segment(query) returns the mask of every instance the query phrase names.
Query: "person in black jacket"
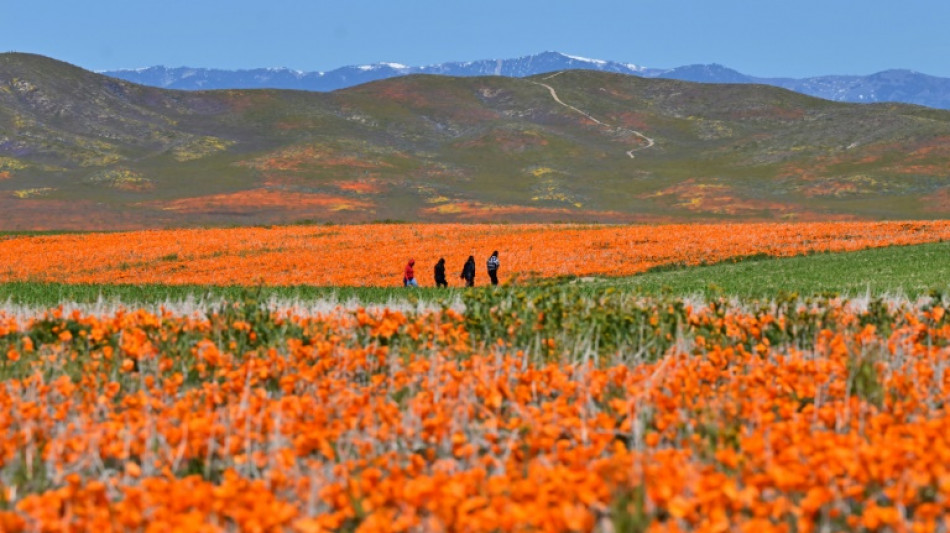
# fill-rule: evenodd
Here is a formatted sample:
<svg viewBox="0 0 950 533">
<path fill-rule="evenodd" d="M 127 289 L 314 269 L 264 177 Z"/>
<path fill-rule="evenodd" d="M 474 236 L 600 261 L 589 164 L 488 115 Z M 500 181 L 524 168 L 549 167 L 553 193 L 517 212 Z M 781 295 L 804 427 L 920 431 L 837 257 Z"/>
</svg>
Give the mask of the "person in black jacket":
<svg viewBox="0 0 950 533">
<path fill-rule="evenodd" d="M 498 257 L 499 251 L 495 250 L 487 261 L 487 269 L 491 282 L 493 286 L 498 286 L 498 280 L 497 273 L 500 265 Z"/>
<path fill-rule="evenodd" d="M 470 255 L 464 266 L 460 277 L 465 280 L 467 287 L 473 287 L 475 278 L 476 268 L 474 257 Z"/>
<path fill-rule="evenodd" d="M 447 281 L 445 275 L 445 262 L 444 258 L 440 258 L 434 269 L 434 274 L 435 282 L 437 287 L 448 287 Z"/>
</svg>

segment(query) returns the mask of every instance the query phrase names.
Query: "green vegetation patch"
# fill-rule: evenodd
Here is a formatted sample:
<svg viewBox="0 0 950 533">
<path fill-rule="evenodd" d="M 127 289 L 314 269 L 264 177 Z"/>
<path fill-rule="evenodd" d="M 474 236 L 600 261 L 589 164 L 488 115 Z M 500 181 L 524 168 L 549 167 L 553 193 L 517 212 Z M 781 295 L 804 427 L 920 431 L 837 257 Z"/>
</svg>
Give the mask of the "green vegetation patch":
<svg viewBox="0 0 950 533">
<path fill-rule="evenodd" d="M 420 301 L 434 303 L 444 299 L 451 299 L 462 291 L 455 289 L 408 289 L 401 287 L 325 287 L 307 286 L 265 287 L 178 285 L 144 284 L 140 285 L 126 284 L 78 284 L 23 282 L 0 283 L 0 304 L 7 302 L 17 305 L 51 307 L 66 302 L 81 304 L 91 304 L 99 302 L 120 302 L 127 305 L 142 304 L 158 304 L 166 302 L 181 302 L 191 300 L 198 302 L 219 301 L 241 301 L 251 292 L 263 300 L 311 301 L 326 300 L 344 303 L 354 301 L 364 304 L 385 304 L 395 301 L 415 302 Z"/>
<path fill-rule="evenodd" d="M 774 297 L 784 292 L 801 294 L 836 293 L 846 296 L 877 295 L 885 294 L 904 295 L 912 298 L 935 291 L 946 292 L 950 287 L 950 243 L 943 242 L 911 246 L 898 246 L 843 253 L 824 253 L 787 258 L 752 258 L 740 261 L 693 268 L 674 268 L 631 277 L 592 282 L 592 285 L 608 286 L 650 294 L 668 293 L 677 295 L 700 294 L 708 297 L 720 295 L 762 298 Z"/>
</svg>

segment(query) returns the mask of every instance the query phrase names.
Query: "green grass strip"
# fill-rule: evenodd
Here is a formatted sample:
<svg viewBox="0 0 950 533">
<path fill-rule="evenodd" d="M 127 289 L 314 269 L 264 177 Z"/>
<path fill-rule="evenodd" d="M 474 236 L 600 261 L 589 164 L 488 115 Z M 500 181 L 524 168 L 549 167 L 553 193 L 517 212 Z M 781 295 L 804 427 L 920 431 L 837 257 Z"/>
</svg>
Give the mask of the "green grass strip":
<svg viewBox="0 0 950 533">
<path fill-rule="evenodd" d="M 935 291 L 946 293 L 950 288 L 950 243 L 933 243 L 921 245 L 888 247 L 841 253 L 824 253 L 786 258 L 753 259 L 737 262 L 646 273 L 641 275 L 595 283 L 650 294 L 671 294 L 678 295 L 701 294 L 707 296 L 727 295 L 741 297 L 762 298 L 773 297 L 783 292 L 804 295 L 827 293 L 837 293 L 843 296 L 902 294 L 912 298 Z"/>
<path fill-rule="evenodd" d="M 53 307 L 62 302 L 89 304 L 100 301 L 130 304 L 141 304 L 185 301 L 191 299 L 198 301 L 239 301 L 250 295 L 258 296 L 263 299 L 296 300 L 306 301 L 329 300 L 344 302 L 355 300 L 364 304 L 381 304 L 412 299 L 435 302 L 441 299 L 455 296 L 459 290 L 411 289 L 400 287 L 319 287 L 311 286 L 265 287 L 180 285 L 145 284 L 141 285 L 121 284 L 78 284 L 19 282 L 0 283 L 0 304 L 7 302 L 19 305 Z"/>
</svg>

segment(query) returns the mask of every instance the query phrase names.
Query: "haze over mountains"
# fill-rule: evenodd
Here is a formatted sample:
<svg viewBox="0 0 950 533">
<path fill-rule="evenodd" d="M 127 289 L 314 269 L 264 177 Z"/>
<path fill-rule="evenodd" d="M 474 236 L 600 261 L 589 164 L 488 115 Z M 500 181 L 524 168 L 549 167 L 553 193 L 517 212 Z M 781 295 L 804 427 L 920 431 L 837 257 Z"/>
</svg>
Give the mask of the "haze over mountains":
<svg viewBox="0 0 950 533">
<path fill-rule="evenodd" d="M 407 75 L 330 92 L 267 90 L 176 91 L 134 84 L 37 55 L 10 53 L 0 58 L 0 229 L 105 229 L 205 225 L 375 221 L 567 221 L 590 222 L 941 218 L 950 216 L 950 111 L 903 104 L 856 104 L 832 102 L 765 85 L 697 83 L 589 70 L 572 70 L 528 77 Z"/>
<path fill-rule="evenodd" d="M 629 63 L 592 59 L 555 52 L 545 52 L 517 58 L 444 63 L 426 66 L 409 66 L 396 63 L 379 63 L 371 65 L 348 66 L 325 72 L 304 72 L 281 68 L 266 68 L 247 70 L 225 70 L 209 68 L 170 68 L 155 66 L 147 68 L 107 71 L 102 73 L 139 84 L 163 88 L 189 90 L 268 88 L 319 91 L 332 91 L 372 81 L 413 74 L 435 74 L 455 76 L 481 76 L 496 75 L 512 77 L 525 77 L 565 70 L 580 69 L 627 74 L 650 78 L 662 78 L 705 83 L 737 83 L 770 85 L 833 101 L 865 103 L 878 102 L 902 102 L 950 110 L 950 79 L 931 76 L 907 70 L 889 70 L 869 75 L 830 75 L 798 79 L 753 77 L 718 64 L 683 66 L 669 69 L 649 68 Z"/>
</svg>

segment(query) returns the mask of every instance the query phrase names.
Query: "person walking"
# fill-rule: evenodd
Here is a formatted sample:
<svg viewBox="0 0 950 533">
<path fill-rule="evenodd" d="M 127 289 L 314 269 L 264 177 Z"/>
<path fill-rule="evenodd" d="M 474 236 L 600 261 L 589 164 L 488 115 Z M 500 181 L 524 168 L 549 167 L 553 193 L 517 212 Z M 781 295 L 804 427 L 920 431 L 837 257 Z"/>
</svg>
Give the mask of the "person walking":
<svg viewBox="0 0 950 533">
<path fill-rule="evenodd" d="M 435 266 L 434 270 L 434 274 L 435 282 L 437 287 L 446 287 L 448 286 L 445 273 L 445 262 L 444 258 L 440 258 Z"/>
<path fill-rule="evenodd" d="M 404 280 L 403 278 L 404 287 L 418 287 L 418 284 L 414 277 L 414 259 L 410 258 L 404 270 Z"/>
<path fill-rule="evenodd" d="M 496 249 L 489 258 L 487 262 L 487 269 L 491 282 L 492 286 L 497 286 L 498 282 L 497 273 L 500 265 L 498 257 L 498 252 Z"/>
<path fill-rule="evenodd" d="M 460 277 L 465 280 L 466 287 L 473 287 L 476 271 L 474 256 L 470 255 L 464 266 Z"/>
</svg>

